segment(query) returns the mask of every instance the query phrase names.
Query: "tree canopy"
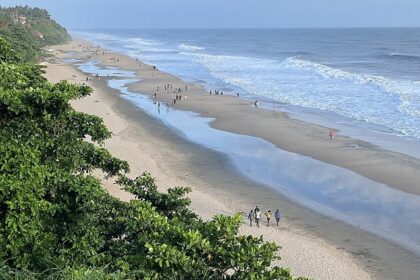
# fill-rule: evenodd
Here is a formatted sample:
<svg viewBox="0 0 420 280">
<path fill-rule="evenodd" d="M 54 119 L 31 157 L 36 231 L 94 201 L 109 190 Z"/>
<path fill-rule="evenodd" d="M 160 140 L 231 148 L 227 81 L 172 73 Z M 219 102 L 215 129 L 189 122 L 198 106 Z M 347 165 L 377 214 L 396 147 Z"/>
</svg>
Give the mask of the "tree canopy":
<svg viewBox="0 0 420 280">
<path fill-rule="evenodd" d="M 58 44 L 63 43 L 71 39 L 65 28 L 61 27 L 58 23 L 51 19 L 47 11 L 43 9 L 17 6 L 17 7 L 4 8 L 0 7 L 0 37 L 7 38 L 15 51 L 20 54 L 22 59 L 34 62 L 45 54 L 43 53 L 42 49 L 45 45 Z M 22 23 L 22 16 L 26 20 Z"/>
</svg>

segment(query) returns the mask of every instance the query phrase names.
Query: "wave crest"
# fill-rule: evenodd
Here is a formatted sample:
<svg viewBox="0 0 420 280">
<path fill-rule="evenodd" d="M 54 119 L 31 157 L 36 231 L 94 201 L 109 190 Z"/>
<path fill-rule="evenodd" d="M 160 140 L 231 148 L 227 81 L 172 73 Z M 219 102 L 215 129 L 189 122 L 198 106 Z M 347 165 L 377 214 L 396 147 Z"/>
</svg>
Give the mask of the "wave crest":
<svg viewBox="0 0 420 280">
<path fill-rule="evenodd" d="M 181 43 L 183 44 L 178 45 L 178 48 L 182 50 L 191 51 L 196 51 L 203 50 L 206 48 L 199 46 L 192 45 Z"/>
<path fill-rule="evenodd" d="M 416 60 L 420 59 L 420 56 L 408 54 L 395 53 L 392 53 L 388 54 L 388 57 L 400 59 L 416 59 Z"/>
</svg>

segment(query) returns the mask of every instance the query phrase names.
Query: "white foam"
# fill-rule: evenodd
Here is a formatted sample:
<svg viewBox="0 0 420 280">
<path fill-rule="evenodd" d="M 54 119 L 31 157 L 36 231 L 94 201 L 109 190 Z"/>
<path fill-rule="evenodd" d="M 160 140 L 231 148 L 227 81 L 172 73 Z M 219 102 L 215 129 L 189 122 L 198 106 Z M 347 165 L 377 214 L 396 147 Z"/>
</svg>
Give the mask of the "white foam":
<svg viewBox="0 0 420 280">
<path fill-rule="evenodd" d="M 395 53 L 391 53 L 387 56 L 392 57 L 402 58 L 411 59 L 420 59 L 420 57 L 416 55 L 408 54 L 404 53 L 400 53 L 394 52 Z"/>
<path fill-rule="evenodd" d="M 294 66 L 312 70 L 326 78 L 347 79 L 356 83 L 368 85 L 369 84 L 379 87 L 389 94 L 399 96 L 401 103 L 399 109 L 409 115 L 414 116 L 420 116 L 420 81 L 393 80 L 379 76 L 368 75 L 364 74 L 356 74 L 329 67 L 318 63 L 310 62 L 294 58 L 289 58 L 285 60 L 285 64 L 290 64 Z M 399 53 L 394 55 L 400 55 Z"/>
<path fill-rule="evenodd" d="M 205 54 L 189 53 L 182 53 L 191 57 L 192 61 L 200 63 L 207 67 L 211 74 L 225 82 L 242 88 L 246 91 L 257 96 L 267 97 L 285 103 L 318 109 L 331 111 L 347 117 L 353 118 L 359 121 L 365 121 L 386 127 L 394 131 L 398 134 L 420 137 L 420 81 L 394 80 L 379 76 L 351 73 L 321 64 L 300 59 L 296 57 L 291 57 L 279 62 L 274 60 L 225 55 L 221 56 Z"/>
<path fill-rule="evenodd" d="M 205 48 L 200 46 L 198 46 L 187 44 L 181 43 L 183 44 L 178 45 L 178 48 L 182 50 L 190 51 L 194 51 L 205 50 Z"/>
<path fill-rule="evenodd" d="M 139 37 L 135 37 L 131 38 L 128 38 L 127 41 L 134 43 L 137 45 L 146 46 L 158 46 L 163 45 L 162 43 L 154 40 L 146 39 Z"/>
</svg>

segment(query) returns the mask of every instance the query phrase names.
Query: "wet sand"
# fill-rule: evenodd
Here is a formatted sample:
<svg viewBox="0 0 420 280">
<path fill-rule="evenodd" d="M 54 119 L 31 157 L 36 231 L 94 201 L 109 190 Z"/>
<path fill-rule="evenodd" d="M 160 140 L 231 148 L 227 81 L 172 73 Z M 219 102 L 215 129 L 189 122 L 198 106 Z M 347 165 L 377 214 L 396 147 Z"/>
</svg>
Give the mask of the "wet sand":
<svg viewBox="0 0 420 280">
<path fill-rule="evenodd" d="M 104 81 L 93 80 L 92 84 L 95 89 L 94 95 L 75 104 L 78 109 L 101 116 L 116 136 L 107 143 L 107 147 L 117 156 L 129 161 L 135 174 L 145 170 L 151 171 L 164 186 L 187 185 L 194 187 L 192 208 L 205 218 L 209 218 L 216 213 L 231 213 L 252 208 L 258 204 L 274 210 L 280 204 L 282 209 L 286 209 L 280 230 L 266 227 L 258 229 L 243 226 L 243 233 L 263 234 L 268 240 L 273 240 L 284 247 L 280 253 L 283 257 L 281 265 L 292 268 L 295 274 L 313 277 L 319 279 L 369 279 L 369 273 L 382 279 L 411 279 L 418 271 L 418 259 L 406 251 L 379 238 L 339 222 L 329 219 L 296 205 L 272 190 L 249 181 L 239 174 L 219 155 L 184 140 L 140 111 L 133 105 L 118 97 L 118 93 L 106 86 Z M 235 132 L 258 136 L 264 138 L 284 149 L 309 155 L 321 160 L 310 153 L 316 148 L 317 154 L 328 156 L 324 161 L 328 162 L 329 157 L 336 161 L 348 164 L 348 157 L 359 163 L 358 167 L 378 162 L 385 168 L 390 168 L 401 155 L 380 150 L 366 143 L 340 136 L 328 142 L 328 129 L 289 119 L 286 115 L 254 108 L 246 101 L 227 96 L 210 96 L 198 85 L 188 84 L 188 92 L 182 92 L 188 99 L 171 106 L 183 109 L 197 111 L 208 116 L 218 116 L 212 126 Z M 133 85 L 131 89 L 152 95 L 159 84 L 160 90 L 157 94 L 157 99 L 163 102 L 170 102 L 175 94 L 163 92 L 165 83 L 170 83 L 175 87 L 185 88 L 185 83 L 170 75 L 157 71 L 146 65 L 139 66 L 139 62 L 114 53 L 110 53 L 104 56 L 97 56 L 107 65 L 117 65 L 129 70 L 136 70 L 143 80 L 140 84 Z M 51 80 L 67 79 L 82 83 L 85 76 L 70 65 L 49 65 L 48 76 Z M 410 172 L 418 172 L 415 160 L 405 156 L 403 168 L 410 184 Z M 339 149 L 356 142 L 366 149 L 357 152 Z M 121 197 L 127 196 L 108 183 L 108 188 L 112 193 Z M 275 129 L 252 124 L 258 120 L 272 124 Z M 59 49 L 78 50 L 78 42 Z M 87 58 L 92 54 L 74 54 L 79 58 Z M 372 179 L 376 174 L 370 170 Z M 109 60 L 115 57 L 120 61 Z M 416 191 L 414 183 L 411 187 Z"/>
</svg>

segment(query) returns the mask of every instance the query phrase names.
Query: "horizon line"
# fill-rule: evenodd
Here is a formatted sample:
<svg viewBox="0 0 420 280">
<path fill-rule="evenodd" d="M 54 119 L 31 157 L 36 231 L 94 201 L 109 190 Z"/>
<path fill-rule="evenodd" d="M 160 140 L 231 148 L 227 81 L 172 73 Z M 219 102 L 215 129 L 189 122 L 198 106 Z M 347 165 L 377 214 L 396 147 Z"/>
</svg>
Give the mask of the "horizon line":
<svg viewBox="0 0 420 280">
<path fill-rule="evenodd" d="M 210 30 L 223 29 L 234 29 L 238 30 L 243 29 L 298 29 L 355 29 L 403 29 L 401 28 L 408 29 L 420 29 L 420 26 L 376 26 L 356 27 L 352 27 L 347 27 L 66 27 L 67 29 L 74 30 L 85 30 L 89 29 L 104 30 L 117 30 L 126 29 L 124 30 L 140 29 L 157 30 L 162 29 L 171 30 L 184 29 L 182 30 L 189 29 L 193 30 L 196 29 L 206 29 Z"/>
</svg>

